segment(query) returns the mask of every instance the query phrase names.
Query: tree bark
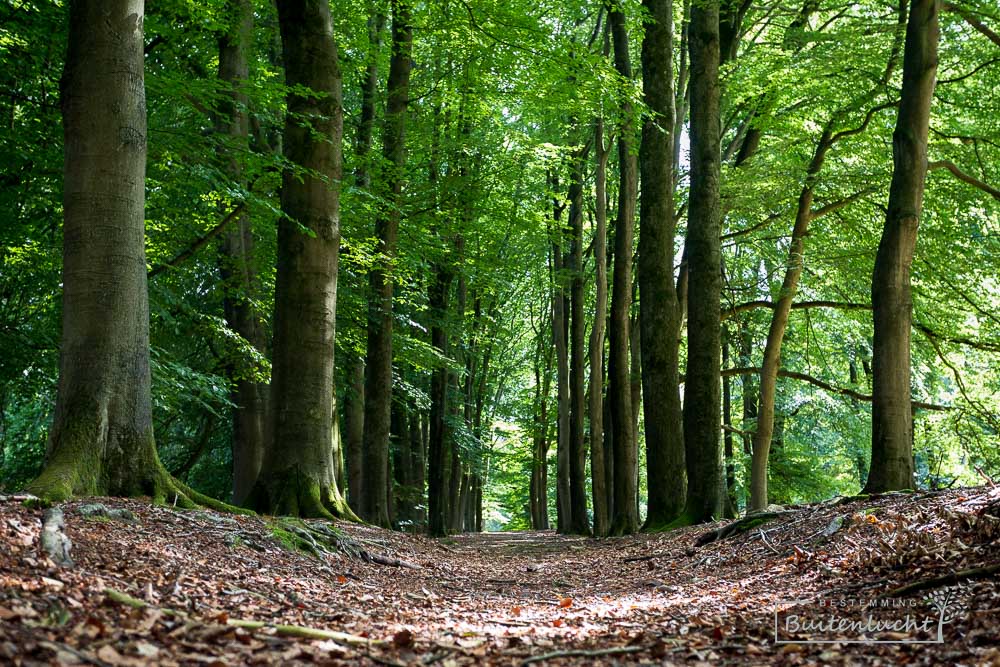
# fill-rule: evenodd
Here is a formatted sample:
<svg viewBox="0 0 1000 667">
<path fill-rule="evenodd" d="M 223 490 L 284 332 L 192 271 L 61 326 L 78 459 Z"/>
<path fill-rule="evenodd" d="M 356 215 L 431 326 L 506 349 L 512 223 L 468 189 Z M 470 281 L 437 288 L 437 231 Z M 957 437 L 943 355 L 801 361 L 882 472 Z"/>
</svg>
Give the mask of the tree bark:
<svg viewBox="0 0 1000 667">
<path fill-rule="evenodd" d="M 775 417 L 775 402 L 782 344 L 792 306 L 803 269 L 805 242 L 811 219 L 814 187 L 828 151 L 832 144 L 832 133 L 828 124 L 818 143 L 806 173 L 805 182 L 799 196 L 795 221 L 788 252 L 788 260 L 780 292 L 773 309 L 761 367 L 757 414 L 757 424 L 753 438 L 751 470 L 751 496 L 749 510 L 764 510 L 768 504 L 768 461 Z"/>
<path fill-rule="evenodd" d="M 689 220 L 686 247 L 688 266 L 688 354 L 683 419 L 688 482 L 684 521 L 696 523 L 713 520 L 721 515 L 724 483 L 720 442 L 720 293 L 721 289 L 720 210 L 720 109 L 719 61 L 720 57 L 719 0 L 692 4 L 689 28 L 689 44 L 691 68 L 691 151 Z"/>
<path fill-rule="evenodd" d="M 674 279 L 673 140 L 674 121 L 672 0 L 645 0 L 643 4 L 650 16 L 642 46 L 644 97 L 651 114 L 644 121 L 639 159 L 643 186 L 640 204 L 640 230 L 638 266 L 643 403 L 647 464 L 648 509 L 645 526 L 647 530 L 665 526 L 683 511 L 686 495 L 686 475 L 681 403 L 679 391 L 679 339 L 681 319 Z"/>
<path fill-rule="evenodd" d="M 371 169 L 369 163 L 375 122 L 379 55 L 382 45 L 386 15 L 373 3 L 368 21 L 369 50 L 364 76 L 361 83 L 361 106 L 355 146 L 357 165 L 355 169 L 355 184 L 359 189 L 369 190 L 371 186 Z M 361 512 L 363 494 L 362 490 L 364 479 L 363 469 L 364 447 L 365 363 L 361 356 L 348 361 L 347 374 L 349 386 L 344 395 L 345 449 L 348 472 L 348 497 L 352 510 Z"/>
<path fill-rule="evenodd" d="M 446 415 L 447 410 L 448 370 L 444 365 L 433 369 L 431 384 L 431 402 L 427 461 L 428 501 L 428 534 L 434 538 L 447 535 L 447 489 L 445 485 L 446 443 L 449 439 Z M 437 266 L 429 290 L 428 298 L 430 311 L 432 345 L 445 358 L 448 353 L 448 339 L 445 324 L 448 308 L 448 298 L 453 278 L 450 268 L 443 263 Z"/>
<path fill-rule="evenodd" d="M 603 134 L 603 120 L 598 119 L 595 129 L 595 140 L 597 159 L 595 178 L 595 221 L 594 246 L 596 294 L 594 319 L 589 344 L 590 375 L 589 388 L 590 433 L 592 494 L 594 521 L 593 529 L 596 536 L 608 535 L 609 525 L 604 445 L 604 403 L 603 399 L 604 379 L 604 347 L 608 302 L 607 279 L 607 232 L 606 171 L 610 148 L 605 148 Z"/>
<path fill-rule="evenodd" d="M 590 527 L 587 512 L 585 420 L 585 336 L 583 256 L 583 182 L 586 151 L 581 151 L 573 160 L 571 179 L 568 192 L 569 214 L 570 247 L 568 271 L 570 275 L 570 389 L 568 454 L 569 492 L 569 521 L 565 531 L 573 534 L 590 535 Z"/>
<path fill-rule="evenodd" d="M 902 96 L 893 137 L 893 156 L 894 166 L 885 225 L 877 252 L 872 281 L 872 296 L 874 331 L 873 364 L 872 459 L 865 492 L 872 493 L 911 488 L 915 485 L 912 453 L 913 428 L 910 389 L 910 337 L 912 314 L 910 273 L 922 207 L 927 167 L 927 146 L 930 110 L 936 81 L 938 29 L 938 8 L 936 0 L 911 0 L 904 52 Z"/>
<path fill-rule="evenodd" d="M 629 354 L 632 281 L 632 259 L 637 188 L 637 163 L 633 148 L 634 121 L 632 104 L 624 97 L 621 106 L 623 122 L 618 143 L 620 177 L 617 218 L 615 228 L 614 268 L 611 306 L 610 337 L 609 394 L 613 432 L 614 464 L 614 503 L 610 533 L 614 535 L 632 534 L 639 529 L 636 499 L 638 484 L 638 465 L 633 424 Z M 630 81 L 632 76 L 625 20 L 620 4 L 609 5 L 608 19 L 613 41 L 615 67 L 621 77 Z"/>
<path fill-rule="evenodd" d="M 557 480 L 556 493 L 557 531 L 561 533 L 567 532 L 571 521 L 569 453 L 570 424 L 569 403 L 569 361 L 568 357 L 566 299 L 564 284 L 564 230 L 562 224 L 562 203 L 553 202 L 553 213 L 551 255 L 552 277 L 552 320 L 553 342 L 556 359 L 557 383 L 557 439 L 556 466 Z M 552 192 L 558 191 L 559 183 L 557 179 L 551 178 Z"/>
<path fill-rule="evenodd" d="M 281 194 L 283 216 L 279 220 L 275 301 L 269 440 L 260 475 L 251 498 L 253 507 L 268 513 L 312 517 L 354 517 L 337 486 L 333 420 L 335 415 L 334 350 L 339 242 L 339 184 L 341 177 L 342 108 L 341 77 L 329 6 L 326 1 L 284 0 L 277 3 L 286 77 L 288 110 L 283 143 L 286 160 L 298 168 L 284 171 Z"/>
<path fill-rule="evenodd" d="M 388 501 L 385 490 L 387 472 L 392 389 L 393 265 L 396 255 L 405 159 L 405 131 L 409 93 L 412 41 L 409 0 L 392 0 L 392 51 L 387 87 L 387 99 L 383 140 L 383 158 L 387 167 L 379 183 L 387 203 L 375 222 L 379 255 L 369 275 L 369 312 L 366 363 L 365 420 L 364 445 L 363 517 L 375 525 L 388 526 Z"/>
<path fill-rule="evenodd" d="M 143 0 L 75 0 L 70 3 L 69 43 L 61 85 L 65 146 L 63 212 L 62 330 L 59 385 L 53 424 L 49 434 L 46 467 L 27 490 L 54 502 L 76 495 L 149 495 L 164 502 L 170 489 L 170 479 L 156 455 L 151 414 L 148 295 L 144 243 L 144 176 L 146 160 L 146 124 L 143 67 Z"/>
<path fill-rule="evenodd" d="M 219 38 L 218 79 L 228 88 L 227 95 L 219 106 L 215 130 L 226 137 L 218 151 L 223 170 L 233 182 L 245 185 L 239 151 L 249 148 L 249 126 L 247 109 L 248 50 L 252 47 L 253 13 L 249 0 L 229 0 L 228 11 L 234 20 L 228 31 Z M 224 314 L 227 326 L 238 334 L 263 356 L 266 349 L 264 326 L 259 313 L 254 306 L 260 289 L 254 257 L 254 238 L 249 214 L 244 206 L 235 221 L 229 225 L 220 245 L 220 272 L 224 294 Z M 253 371 L 231 365 L 227 369 L 230 385 L 230 398 L 234 406 L 232 413 L 233 502 L 238 505 L 243 504 L 257 479 L 265 449 L 265 417 L 266 385 L 255 380 Z"/>
</svg>

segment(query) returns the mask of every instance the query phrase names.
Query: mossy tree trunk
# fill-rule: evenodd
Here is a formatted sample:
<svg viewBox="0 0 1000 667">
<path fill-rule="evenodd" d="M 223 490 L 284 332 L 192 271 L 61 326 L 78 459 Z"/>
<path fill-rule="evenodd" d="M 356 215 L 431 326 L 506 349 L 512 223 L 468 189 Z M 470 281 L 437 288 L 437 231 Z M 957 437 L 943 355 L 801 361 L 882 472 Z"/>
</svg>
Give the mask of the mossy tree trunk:
<svg viewBox="0 0 1000 667">
<path fill-rule="evenodd" d="M 171 488 L 170 478 L 159 463 L 155 449 L 151 413 L 148 296 L 144 241 L 144 176 L 146 157 L 146 125 L 143 68 L 143 28 L 144 6 L 143 0 L 76 0 L 70 3 L 69 42 L 62 82 L 62 109 L 65 138 L 62 331 L 59 384 L 54 420 L 48 439 L 46 467 L 27 490 L 47 499 L 60 500 L 76 495 L 146 495 L 165 500 Z"/>
<path fill-rule="evenodd" d="M 281 198 L 283 216 L 279 222 L 278 239 L 269 439 L 260 474 L 251 499 L 253 506 L 268 513 L 310 517 L 354 517 L 337 485 L 333 421 L 335 415 L 334 350 L 339 242 L 339 190 L 342 134 L 341 77 L 329 6 L 326 0 L 280 0 L 278 11 L 288 92 L 288 109 L 283 145 L 289 167 L 283 175 Z"/>
</svg>

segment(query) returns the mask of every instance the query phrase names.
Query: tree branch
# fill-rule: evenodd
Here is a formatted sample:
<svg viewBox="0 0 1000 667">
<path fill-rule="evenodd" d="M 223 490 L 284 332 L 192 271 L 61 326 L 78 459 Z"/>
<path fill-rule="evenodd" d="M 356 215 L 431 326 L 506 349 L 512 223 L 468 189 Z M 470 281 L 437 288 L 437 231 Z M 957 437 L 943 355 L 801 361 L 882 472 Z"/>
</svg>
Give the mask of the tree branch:
<svg viewBox="0 0 1000 667">
<path fill-rule="evenodd" d="M 241 202 L 225 216 L 225 218 L 203 236 L 196 240 L 186 249 L 177 255 L 172 259 L 156 266 L 150 269 L 147 274 L 147 278 L 151 278 L 161 273 L 167 269 L 176 267 L 191 257 L 221 233 L 227 225 L 240 215 L 246 208 L 245 202 Z"/>
<path fill-rule="evenodd" d="M 957 179 L 985 192 L 990 195 L 996 200 L 1000 201 L 1000 190 L 969 175 L 962 171 L 958 166 L 951 162 L 946 160 L 928 162 L 928 171 L 944 168 L 948 170 Z"/>
<path fill-rule="evenodd" d="M 826 205 L 818 209 L 813 210 L 810 214 L 810 219 L 815 220 L 824 216 L 842 209 L 876 190 L 876 187 L 869 187 L 855 193 L 843 199 Z"/>
<path fill-rule="evenodd" d="M 828 308 L 843 310 L 871 310 L 871 304 L 843 302 L 827 301 L 804 301 L 792 303 L 791 309 Z M 720 319 L 724 321 L 742 312 L 760 308 L 774 309 L 776 305 L 773 301 L 759 300 L 739 304 L 727 310 L 722 311 Z"/>
<path fill-rule="evenodd" d="M 943 6 L 946 10 L 953 11 L 963 18 L 965 22 L 984 35 L 991 41 L 998 46 L 1000 46 L 1000 35 L 999 35 L 983 23 L 971 12 L 952 3 L 947 3 Z"/>
<path fill-rule="evenodd" d="M 853 389 L 835 386 L 812 376 L 802 373 L 784 370 L 778 370 L 778 376 L 803 381 L 835 394 L 841 395 L 867 402 L 872 402 L 873 396 L 861 393 Z M 721 377 L 757 374 L 761 372 L 760 367 L 725 368 L 721 373 Z M 938 411 L 950 411 L 952 407 L 916 401 L 911 401 L 912 410 L 920 409 Z"/>
</svg>

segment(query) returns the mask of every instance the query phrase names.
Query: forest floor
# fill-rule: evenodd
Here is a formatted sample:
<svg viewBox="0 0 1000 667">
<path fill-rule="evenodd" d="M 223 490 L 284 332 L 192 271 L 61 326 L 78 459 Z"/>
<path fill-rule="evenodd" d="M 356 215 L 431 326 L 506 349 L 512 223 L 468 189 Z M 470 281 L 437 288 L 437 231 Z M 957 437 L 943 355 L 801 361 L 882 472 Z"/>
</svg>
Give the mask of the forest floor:
<svg viewBox="0 0 1000 667">
<path fill-rule="evenodd" d="M 58 568 L 38 547 L 43 510 L 28 508 L 15 497 L 0 498 L 0 664 L 173 665 L 308 664 L 464 665 L 587 664 L 864 664 L 975 665 L 1000 664 L 1000 581 L 1000 487 L 996 487 L 833 501 L 794 508 L 748 530 L 697 547 L 696 543 L 713 525 L 660 534 L 598 540 L 539 532 L 469 534 L 439 541 L 343 523 L 338 526 L 355 550 L 317 556 L 287 549 L 288 538 L 269 519 L 182 511 L 131 500 L 96 499 L 107 508 L 130 510 L 121 517 L 93 514 L 93 499 L 62 505 L 75 564 Z M 843 619 L 881 620 L 904 611 L 923 625 L 896 626 L 886 632 L 818 628 L 792 636 L 787 614 L 815 620 L 837 614 Z M 336 632 L 328 637 L 296 637 L 288 633 L 311 634 L 302 628 Z M 863 605 L 882 596 L 895 601 L 871 610 Z M 360 549 L 389 565 L 358 559 Z M 240 621 L 263 621 L 262 628 L 239 627 Z M 922 591 L 892 592 L 912 582 Z M 862 637 L 887 643 L 848 643 Z"/>
</svg>

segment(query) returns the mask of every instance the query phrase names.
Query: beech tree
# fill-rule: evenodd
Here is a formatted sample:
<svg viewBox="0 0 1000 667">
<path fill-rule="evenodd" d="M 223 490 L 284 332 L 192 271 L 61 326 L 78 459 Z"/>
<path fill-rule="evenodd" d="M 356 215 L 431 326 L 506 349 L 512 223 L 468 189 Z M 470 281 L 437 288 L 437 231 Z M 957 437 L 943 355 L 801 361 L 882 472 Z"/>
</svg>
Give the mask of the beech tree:
<svg viewBox="0 0 1000 667">
<path fill-rule="evenodd" d="M 721 515 L 723 500 L 723 482 L 721 449 L 720 320 L 721 260 L 720 237 L 720 167 L 719 4 L 717 0 L 692 5 L 689 32 L 691 72 L 691 165 L 688 225 L 686 244 L 688 267 L 688 344 L 683 416 L 686 462 L 688 481 L 684 521 L 695 522 L 709 521 Z"/>
<path fill-rule="evenodd" d="M 910 269 L 913 259 L 924 196 L 930 111 L 934 93 L 938 60 L 938 3 L 934 0 L 911 0 L 907 23 L 903 62 L 903 85 L 893 140 L 893 172 L 885 224 L 875 261 L 871 290 L 874 326 L 873 360 L 872 451 L 871 465 L 865 490 L 869 493 L 912 488 L 914 472 L 912 450 L 913 428 L 910 370 L 910 340 L 912 309 Z"/>
<path fill-rule="evenodd" d="M 285 157 L 289 164 L 283 174 L 281 195 L 282 215 L 279 221 L 271 391 L 271 431 L 258 480 L 250 499 L 252 507 L 271 513 L 310 517 L 354 517 L 338 485 L 333 422 L 335 411 L 334 372 L 334 346 L 340 230 L 339 219 L 339 182 L 342 173 L 341 158 L 343 111 L 341 104 L 341 77 L 329 6 L 326 0 L 281 0 L 278 9 L 288 94 L 284 141 Z"/>
<path fill-rule="evenodd" d="M 383 156 L 386 167 L 380 175 L 379 185 L 386 199 L 386 207 L 377 218 L 376 229 L 381 257 L 371 272 L 369 290 L 370 305 L 366 362 L 364 425 L 362 513 L 365 519 L 378 525 L 389 526 L 387 493 L 389 436 L 391 415 L 392 375 L 393 287 L 392 266 L 396 253 L 400 220 L 399 202 L 404 180 L 402 171 L 405 158 L 405 133 L 411 63 L 412 27 L 410 23 L 410 9 L 407 0 L 392 1 L 392 56 L 388 75 L 386 112 L 383 139 Z"/>
<path fill-rule="evenodd" d="M 49 435 L 45 468 L 27 490 L 43 498 L 58 501 L 74 495 L 148 495 L 161 502 L 172 499 L 188 506 L 194 501 L 218 505 L 172 479 L 160 463 L 154 441 L 150 381 L 149 318 L 144 233 L 146 129 L 143 53 L 143 0 L 75 0 L 70 3 L 68 48 L 62 82 L 62 110 L 65 148 L 63 205 L 62 336 L 56 409 Z"/>
<path fill-rule="evenodd" d="M 686 476 L 682 409 L 678 387 L 681 308 L 674 283 L 674 245 L 675 241 L 673 140 L 675 103 L 673 85 L 673 13 L 671 0 L 647 0 L 644 5 L 650 15 L 642 45 L 644 97 L 650 111 L 643 124 L 640 165 L 643 186 L 640 204 L 640 231 L 638 265 L 640 300 L 643 403 L 646 442 L 648 489 L 648 510 L 645 527 L 650 529 L 666 525 L 683 511 L 686 494 Z"/>
</svg>

